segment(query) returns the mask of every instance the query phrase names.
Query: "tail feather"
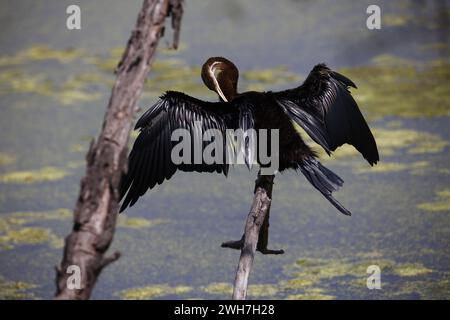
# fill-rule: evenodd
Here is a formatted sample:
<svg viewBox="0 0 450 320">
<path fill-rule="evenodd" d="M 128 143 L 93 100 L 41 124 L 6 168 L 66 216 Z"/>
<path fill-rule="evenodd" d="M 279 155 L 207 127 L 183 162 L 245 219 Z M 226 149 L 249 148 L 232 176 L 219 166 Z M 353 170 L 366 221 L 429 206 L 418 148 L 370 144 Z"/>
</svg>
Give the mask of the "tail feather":
<svg viewBox="0 0 450 320">
<path fill-rule="evenodd" d="M 351 212 L 344 207 L 332 196 L 332 192 L 336 191 L 342 186 L 344 181 L 337 175 L 327 168 L 323 166 L 320 162 L 313 158 L 304 159 L 300 165 L 300 169 L 310 183 L 318 190 L 342 213 L 350 216 Z"/>
</svg>

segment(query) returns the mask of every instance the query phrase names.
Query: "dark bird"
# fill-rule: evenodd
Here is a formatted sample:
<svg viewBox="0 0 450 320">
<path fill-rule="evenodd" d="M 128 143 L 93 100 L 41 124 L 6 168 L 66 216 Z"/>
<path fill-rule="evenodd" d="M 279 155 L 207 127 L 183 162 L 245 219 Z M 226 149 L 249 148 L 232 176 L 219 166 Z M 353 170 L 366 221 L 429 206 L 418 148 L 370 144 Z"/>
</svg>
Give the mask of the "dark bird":
<svg viewBox="0 0 450 320">
<path fill-rule="evenodd" d="M 277 92 L 251 92 L 237 93 L 239 71 L 231 61 L 221 57 L 208 58 L 202 68 L 201 77 L 206 86 L 218 94 L 220 102 L 206 102 L 180 92 L 168 91 L 137 121 L 135 129 L 141 129 L 129 156 L 128 172 L 122 178 L 120 189 L 120 198 L 125 197 L 121 207 L 121 211 L 134 204 L 146 191 L 171 178 L 177 170 L 186 171 L 228 173 L 229 163 L 188 163 L 174 164 L 171 160 L 171 152 L 176 142 L 171 140 L 171 134 L 176 129 L 186 129 L 194 135 L 200 130 L 216 129 L 226 136 L 226 129 L 241 129 L 245 132 L 249 129 L 279 129 L 279 173 L 289 169 L 300 170 L 311 184 L 319 191 L 341 212 L 347 215 L 352 214 L 338 202 L 331 194 L 344 184 L 342 179 L 319 162 L 315 153 L 304 141 L 295 126 L 299 126 L 330 155 L 337 148 L 346 143 L 354 146 L 371 165 L 376 164 L 379 158 L 376 142 L 349 89 L 357 87 L 350 79 L 330 69 L 324 64 L 319 64 L 314 67 L 302 85 L 295 88 Z M 251 160 L 249 146 L 245 144 L 245 158 L 247 165 Z M 237 146 L 223 142 L 224 154 Z M 198 128 L 200 122 L 202 128 Z"/>
</svg>

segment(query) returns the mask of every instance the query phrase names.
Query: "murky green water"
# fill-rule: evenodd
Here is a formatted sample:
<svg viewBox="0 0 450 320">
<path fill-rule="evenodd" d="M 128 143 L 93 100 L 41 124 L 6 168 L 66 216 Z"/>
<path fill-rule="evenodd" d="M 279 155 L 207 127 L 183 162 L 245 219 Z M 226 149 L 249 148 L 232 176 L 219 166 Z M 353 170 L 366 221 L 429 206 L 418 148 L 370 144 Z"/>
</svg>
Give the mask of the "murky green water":
<svg viewBox="0 0 450 320">
<path fill-rule="evenodd" d="M 257 256 L 251 276 L 249 298 L 314 299 L 369 298 L 448 299 L 450 295 L 450 126 L 449 1 L 381 1 L 383 22 L 381 31 L 369 31 L 365 25 L 365 11 L 370 1 L 276 1 L 219 1 L 189 0 L 186 7 L 180 52 L 160 50 L 152 73 L 147 82 L 140 106 L 145 110 L 164 90 L 175 89 L 206 99 L 217 99 L 200 83 L 199 68 L 208 56 L 223 55 L 234 61 L 241 70 L 240 90 L 264 90 L 292 87 L 301 81 L 314 64 L 324 61 L 352 78 L 359 87 L 354 93 L 373 130 L 379 146 L 382 162 L 372 169 L 349 148 L 341 148 L 333 159 L 324 158 L 324 163 L 345 179 L 345 187 L 335 196 L 354 213 L 352 217 L 342 216 L 298 174 L 291 172 L 276 177 L 271 218 L 270 247 L 286 249 L 283 256 Z M 0 67 L 0 298 L 51 298 L 54 291 L 54 268 L 62 257 L 62 238 L 71 230 L 71 215 L 84 169 L 84 156 L 90 140 L 97 134 L 114 78 L 112 72 L 134 23 L 141 1 L 80 1 L 82 12 L 82 31 L 68 31 L 65 27 L 65 9 L 72 1 L 22 1 L 1 1 Z M 220 248 L 221 242 L 240 237 L 252 198 L 253 184 L 256 173 L 237 167 L 229 177 L 179 173 L 170 181 L 149 193 L 121 217 L 112 248 L 121 251 L 123 257 L 103 272 L 92 296 L 98 299 L 229 298 L 239 252 Z M 382 290 L 367 290 L 368 265 L 378 265 L 381 269 Z M 167 36 L 160 45 L 166 47 Z"/>
</svg>

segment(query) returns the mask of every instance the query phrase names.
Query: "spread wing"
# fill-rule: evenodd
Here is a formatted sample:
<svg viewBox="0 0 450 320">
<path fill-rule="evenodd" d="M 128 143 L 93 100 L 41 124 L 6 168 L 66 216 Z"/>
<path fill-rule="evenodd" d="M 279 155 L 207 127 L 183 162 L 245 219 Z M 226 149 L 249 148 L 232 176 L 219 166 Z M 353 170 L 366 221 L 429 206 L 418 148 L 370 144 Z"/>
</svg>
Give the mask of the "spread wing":
<svg viewBox="0 0 450 320">
<path fill-rule="evenodd" d="M 328 154 L 345 143 L 353 145 L 371 165 L 377 163 L 379 156 L 375 140 L 368 126 L 355 101 L 348 90 L 349 87 L 357 88 L 352 81 L 344 76 L 331 70 L 322 63 L 314 67 L 303 84 L 297 88 L 273 93 L 276 100 L 288 116 L 304 129 L 312 139 L 323 147 Z"/>
<path fill-rule="evenodd" d="M 231 103 L 221 102 L 206 102 L 189 96 L 179 92 L 169 91 L 159 99 L 159 101 L 143 114 L 136 124 L 135 129 L 140 129 L 140 133 L 135 141 L 129 156 L 128 172 L 122 177 L 120 188 L 120 199 L 126 196 L 122 204 L 120 211 L 124 210 L 127 206 L 131 206 L 149 189 L 171 178 L 177 170 L 203 172 L 215 172 L 227 175 L 229 167 L 226 158 L 234 155 L 236 147 L 231 139 L 226 139 L 226 128 L 235 129 L 241 126 L 249 127 L 253 124 L 251 110 L 244 106 L 235 106 Z M 217 157 L 223 157 L 221 161 L 208 162 L 203 159 L 203 151 L 208 144 L 215 139 L 210 129 L 215 130 L 222 136 L 222 152 L 217 153 Z M 185 155 L 186 149 L 178 153 L 184 159 L 189 161 L 174 162 L 171 156 L 173 147 L 188 138 L 190 149 Z M 177 136 L 179 140 L 172 141 L 172 134 L 177 129 L 185 129 L 189 136 Z M 200 156 L 195 150 L 201 150 Z M 210 153 L 215 155 L 217 150 Z"/>
</svg>

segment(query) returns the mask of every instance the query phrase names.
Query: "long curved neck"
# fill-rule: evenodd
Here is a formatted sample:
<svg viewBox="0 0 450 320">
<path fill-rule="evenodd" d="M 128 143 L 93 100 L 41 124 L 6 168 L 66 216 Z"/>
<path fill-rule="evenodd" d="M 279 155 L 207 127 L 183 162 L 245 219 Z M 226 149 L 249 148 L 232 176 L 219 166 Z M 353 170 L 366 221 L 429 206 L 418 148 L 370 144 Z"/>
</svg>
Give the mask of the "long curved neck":
<svg viewBox="0 0 450 320">
<path fill-rule="evenodd" d="M 231 81 L 231 77 L 227 74 L 228 70 L 225 69 L 217 75 L 217 81 L 219 85 L 219 86 L 227 100 L 228 101 L 229 101 L 233 100 L 238 93 L 237 94 L 237 89 L 235 84 Z"/>
</svg>

